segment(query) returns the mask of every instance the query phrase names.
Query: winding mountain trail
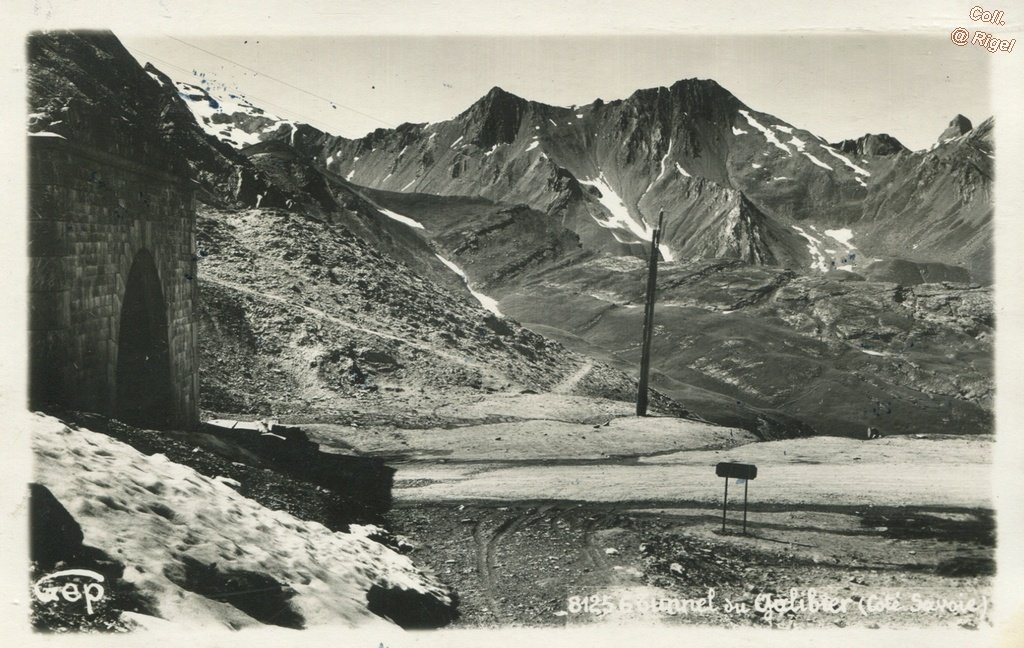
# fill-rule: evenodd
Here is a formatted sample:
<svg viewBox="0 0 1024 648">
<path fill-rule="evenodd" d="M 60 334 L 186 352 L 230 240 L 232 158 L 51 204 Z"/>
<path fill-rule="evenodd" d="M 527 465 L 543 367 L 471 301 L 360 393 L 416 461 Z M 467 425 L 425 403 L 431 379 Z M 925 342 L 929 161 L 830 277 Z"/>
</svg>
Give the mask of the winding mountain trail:
<svg viewBox="0 0 1024 648">
<path fill-rule="evenodd" d="M 236 283 L 206 275 L 202 277 L 201 281 L 210 283 L 246 294 L 264 301 L 273 301 L 291 309 L 304 311 L 319 318 L 345 328 L 369 335 L 398 342 L 426 353 L 438 356 L 453 363 L 489 372 L 494 370 L 476 361 L 467 359 L 464 355 L 457 355 L 440 350 L 434 346 L 405 337 L 394 335 L 362 326 L 346 320 L 341 319 L 320 309 L 306 305 L 295 303 L 283 297 L 249 288 Z"/>
<path fill-rule="evenodd" d="M 593 361 L 587 358 L 577 371 L 552 388 L 552 393 L 563 394 L 570 394 L 589 373 L 593 367 Z"/>
</svg>

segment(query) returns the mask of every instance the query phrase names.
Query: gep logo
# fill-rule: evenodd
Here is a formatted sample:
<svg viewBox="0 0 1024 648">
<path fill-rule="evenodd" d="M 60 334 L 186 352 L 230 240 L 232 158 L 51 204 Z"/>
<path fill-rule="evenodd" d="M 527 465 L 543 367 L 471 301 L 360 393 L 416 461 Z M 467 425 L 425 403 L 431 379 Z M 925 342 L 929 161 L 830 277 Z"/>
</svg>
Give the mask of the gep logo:
<svg viewBox="0 0 1024 648">
<path fill-rule="evenodd" d="M 35 598 L 42 603 L 52 603 L 62 599 L 67 602 L 74 603 L 84 599 L 87 614 L 93 614 L 93 603 L 102 600 L 105 593 L 104 587 L 100 584 L 105 580 L 102 575 L 90 570 L 80 569 L 72 569 L 52 573 L 41 578 L 32 585 L 32 593 Z"/>
</svg>

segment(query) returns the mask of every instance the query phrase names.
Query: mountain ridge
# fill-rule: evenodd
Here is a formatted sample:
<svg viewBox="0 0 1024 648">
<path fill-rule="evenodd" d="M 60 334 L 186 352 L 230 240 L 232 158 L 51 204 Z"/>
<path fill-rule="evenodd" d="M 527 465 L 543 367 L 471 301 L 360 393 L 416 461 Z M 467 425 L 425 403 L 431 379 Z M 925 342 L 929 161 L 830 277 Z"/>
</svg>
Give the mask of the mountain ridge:
<svg viewBox="0 0 1024 648">
<path fill-rule="evenodd" d="M 452 120 L 425 124 L 404 124 L 394 129 L 378 129 L 363 138 L 345 139 L 302 124 L 295 129 L 280 128 L 268 136 L 293 141 L 307 156 L 354 183 L 383 190 L 484 197 L 510 204 L 522 203 L 570 221 L 587 244 L 610 253 L 642 254 L 650 235 L 649 222 L 658 211 L 665 208 L 670 221 L 694 216 L 675 214 L 683 186 L 699 178 L 713 181 L 722 190 L 740 190 L 766 217 L 788 227 L 809 221 L 824 228 L 851 227 L 868 244 L 881 239 L 879 215 L 889 197 L 892 176 L 911 173 L 918 156 L 889 135 L 869 135 L 831 145 L 820 137 L 752 109 L 713 80 L 683 79 L 670 86 L 637 90 L 625 99 L 568 108 L 530 101 L 496 86 Z M 973 250 L 958 256 L 981 281 L 990 280 L 990 267 L 979 260 L 991 253 L 991 242 L 981 235 L 965 242 Z M 815 251 L 799 254 L 762 249 L 753 258 L 782 259 L 792 267 L 817 267 Z M 949 245 L 933 250 L 938 256 L 929 259 L 923 246 L 913 260 L 949 262 Z M 921 209 L 915 215 L 927 222 L 929 211 Z M 704 205 L 691 205 L 699 214 L 708 211 Z M 990 171 L 982 170 L 981 183 L 988 182 Z M 600 223 L 621 225 L 602 229 Z M 929 185 L 946 180 L 932 177 Z M 896 248 L 881 246 L 888 255 Z"/>
</svg>

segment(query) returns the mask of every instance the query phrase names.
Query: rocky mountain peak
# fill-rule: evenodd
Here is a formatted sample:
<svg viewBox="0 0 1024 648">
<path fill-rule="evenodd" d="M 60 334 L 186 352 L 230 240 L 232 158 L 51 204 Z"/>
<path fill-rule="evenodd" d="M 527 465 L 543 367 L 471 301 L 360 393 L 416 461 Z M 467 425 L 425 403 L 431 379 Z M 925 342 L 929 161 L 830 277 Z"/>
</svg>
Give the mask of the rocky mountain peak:
<svg viewBox="0 0 1024 648">
<path fill-rule="evenodd" d="M 529 102 L 495 85 L 490 91 L 458 117 L 470 124 L 471 141 L 479 146 L 488 148 L 497 144 L 509 143 L 515 140 L 524 116 L 529 108 Z"/>
<path fill-rule="evenodd" d="M 884 133 L 874 134 L 869 133 L 856 139 L 848 139 L 831 145 L 844 153 L 853 155 L 892 156 L 909 150 L 896 138 Z"/>
<path fill-rule="evenodd" d="M 965 115 L 957 114 L 940 136 L 938 142 L 942 143 L 949 140 L 967 133 L 972 130 L 973 126 L 970 120 Z"/>
<path fill-rule="evenodd" d="M 677 97 L 682 100 L 684 104 L 696 106 L 715 106 L 734 110 L 747 107 L 729 91 L 712 79 L 689 78 L 680 80 L 674 83 L 669 90 L 673 97 Z"/>
<path fill-rule="evenodd" d="M 677 81 L 667 88 L 663 87 L 645 89 L 636 91 L 623 104 L 634 114 L 660 114 L 662 119 L 683 119 L 687 121 L 695 121 L 722 126 L 730 122 L 736 111 L 747 107 L 731 93 L 713 80 L 692 78 Z"/>
<path fill-rule="evenodd" d="M 479 115 L 479 114 L 495 110 L 502 110 L 514 107 L 524 106 L 529 103 L 526 99 L 509 92 L 498 86 L 494 86 L 484 95 L 470 106 L 461 116 Z"/>
<path fill-rule="evenodd" d="M 484 98 L 492 101 L 497 100 L 514 100 L 525 101 L 520 97 L 507 91 L 499 86 L 495 85 L 487 92 Z"/>
<path fill-rule="evenodd" d="M 689 78 L 677 81 L 669 87 L 659 87 L 637 90 L 625 101 L 629 105 L 668 102 L 679 104 L 684 111 L 697 112 L 707 112 L 713 109 L 734 110 L 747 107 L 732 94 L 712 79 Z M 601 106 L 598 99 L 594 106 Z"/>
</svg>

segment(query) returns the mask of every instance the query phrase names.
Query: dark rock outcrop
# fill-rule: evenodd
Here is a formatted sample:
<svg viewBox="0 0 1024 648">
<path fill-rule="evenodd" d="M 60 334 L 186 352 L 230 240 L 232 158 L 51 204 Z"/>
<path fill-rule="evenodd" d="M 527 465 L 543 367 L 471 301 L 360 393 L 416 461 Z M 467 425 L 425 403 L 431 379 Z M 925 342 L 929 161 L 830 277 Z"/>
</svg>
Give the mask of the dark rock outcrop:
<svg viewBox="0 0 1024 648">
<path fill-rule="evenodd" d="M 31 482 L 29 505 L 30 533 L 30 559 L 44 568 L 48 568 L 62 561 L 66 562 L 74 559 L 82 553 L 84 536 L 80 526 L 66 509 L 45 486 Z"/>
<path fill-rule="evenodd" d="M 457 616 L 455 605 L 446 605 L 437 598 L 418 591 L 396 587 L 385 588 L 374 584 L 367 593 L 367 606 L 371 612 L 392 621 L 404 629 L 425 629 L 442 627 L 452 622 Z"/>
<path fill-rule="evenodd" d="M 971 121 L 963 115 L 959 114 L 953 118 L 947 127 L 942 133 L 938 139 L 940 144 L 965 134 L 971 131 L 973 127 Z"/>
<path fill-rule="evenodd" d="M 295 595 L 292 589 L 266 574 L 246 570 L 221 568 L 215 563 L 205 563 L 187 555 L 182 555 L 178 563 L 167 565 L 164 569 L 164 575 L 171 581 L 184 589 L 216 601 L 227 603 L 262 623 L 296 629 L 303 629 L 305 621 L 301 613 L 294 608 L 289 600 Z"/>
<path fill-rule="evenodd" d="M 267 465 L 294 477 L 317 485 L 360 502 L 372 515 L 386 512 L 391 506 L 391 494 L 395 469 L 385 465 L 382 459 L 321 452 L 318 444 L 308 440 L 301 429 L 289 426 L 275 426 L 266 432 L 241 428 L 232 429 L 205 423 L 200 430 L 225 439 L 253 453 Z"/>
<path fill-rule="evenodd" d="M 516 138 L 522 125 L 523 119 L 530 105 L 527 101 L 496 86 L 459 117 L 471 125 L 469 139 L 478 146 L 488 149 L 497 144 L 505 144 L 513 142 Z"/>
</svg>

